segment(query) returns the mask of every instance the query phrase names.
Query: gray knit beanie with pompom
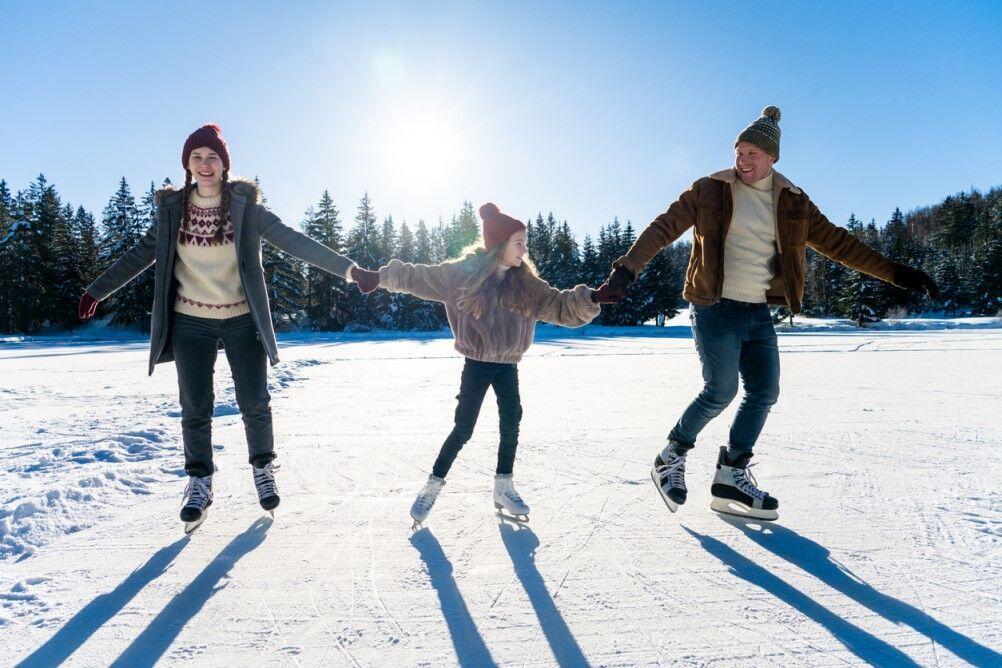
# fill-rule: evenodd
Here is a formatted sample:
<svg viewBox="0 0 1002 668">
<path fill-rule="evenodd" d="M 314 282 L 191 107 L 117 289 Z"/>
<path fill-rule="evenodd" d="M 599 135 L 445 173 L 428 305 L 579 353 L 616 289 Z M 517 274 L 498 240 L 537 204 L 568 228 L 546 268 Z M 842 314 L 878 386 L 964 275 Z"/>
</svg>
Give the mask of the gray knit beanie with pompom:
<svg viewBox="0 0 1002 668">
<path fill-rule="evenodd" d="M 779 108 L 775 106 L 768 106 L 763 109 L 761 117 L 755 121 L 740 133 L 735 142 L 735 146 L 741 142 L 750 142 L 772 156 L 778 161 L 779 155 L 781 132 L 779 126 L 781 115 Z"/>
</svg>

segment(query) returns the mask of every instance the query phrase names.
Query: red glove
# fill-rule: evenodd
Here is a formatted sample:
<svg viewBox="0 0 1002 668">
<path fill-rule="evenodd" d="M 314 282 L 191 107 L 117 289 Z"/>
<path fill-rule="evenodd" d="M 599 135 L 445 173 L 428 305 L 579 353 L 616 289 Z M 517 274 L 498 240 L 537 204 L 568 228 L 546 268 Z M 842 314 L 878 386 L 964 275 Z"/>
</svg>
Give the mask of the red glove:
<svg viewBox="0 0 1002 668">
<path fill-rule="evenodd" d="M 378 271 L 372 271 L 361 268 L 357 266 L 353 266 L 350 272 L 352 279 L 357 285 L 360 290 L 364 295 L 372 292 L 379 286 L 380 278 Z"/>
<path fill-rule="evenodd" d="M 626 294 L 625 291 L 613 289 L 608 283 L 603 283 L 600 287 L 592 292 L 592 301 L 596 303 L 605 304 L 613 304 L 618 302 L 624 298 Z"/>
<path fill-rule="evenodd" d="M 82 296 L 79 303 L 78 312 L 79 317 L 82 321 L 90 318 L 95 314 L 99 301 L 86 292 Z"/>
</svg>

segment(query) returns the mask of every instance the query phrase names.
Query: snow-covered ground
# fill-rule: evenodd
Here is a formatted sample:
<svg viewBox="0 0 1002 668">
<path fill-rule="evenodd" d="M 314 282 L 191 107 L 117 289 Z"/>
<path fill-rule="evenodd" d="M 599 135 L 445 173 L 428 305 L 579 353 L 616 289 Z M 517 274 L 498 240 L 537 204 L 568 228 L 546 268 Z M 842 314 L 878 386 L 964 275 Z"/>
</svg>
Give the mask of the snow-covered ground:
<svg viewBox="0 0 1002 668">
<path fill-rule="evenodd" d="M 490 399 L 424 530 L 411 534 L 407 512 L 450 425 L 462 362 L 441 334 L 415 339 L 361 335 L 285 337 L 272 383 L 283 502 L 273 522 L 257 506 L 225 357 L 217 365 L 216 498 L 206 525 L 186 539 L 176 518 L 184 485 L 174 369 L 168 364 L 146 378 L 146 342 L 131 336 L 12 338 L 0 344 L 0 665 L 196 663 L 208 665 L 550 665 L 719 664 L 723 665 L 1002 664 L 1002 417 L 1002 331 L 997 320 L 934 321 L 866 330 L 806 320 L 782 334 L 783 392 L 757 447 L 757 478 L 782 501 L 778 523 L 729 521 L 708 510 L 712 466 L 735 407 L 709 426 L 689 460 L 690 501 L 674 516 L 666 510 L 649 478 L 650 463 L 681 410 L 700 388 L 699 366 L 684 316 L 662 330 L 544 329 L 520 367 L 525 418 L 514 479 L 533 511 L 527 526 L 498 522 L 490 499 L 498 422 Z"/>
</svg>

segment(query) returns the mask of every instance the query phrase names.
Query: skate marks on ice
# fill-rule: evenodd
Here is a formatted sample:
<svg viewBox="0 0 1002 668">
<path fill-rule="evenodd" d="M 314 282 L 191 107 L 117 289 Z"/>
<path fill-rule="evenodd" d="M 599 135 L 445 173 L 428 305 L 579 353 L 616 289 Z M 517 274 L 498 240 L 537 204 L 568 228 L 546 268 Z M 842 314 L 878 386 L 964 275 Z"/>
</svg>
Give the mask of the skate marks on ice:
<svg viewBox="0 0 1002 668">
<path fill-rule="evenodd" d="M 179 593 L 174 597 L 112 664 L 114 666 L 124 666 L 153 665 L 162 657 L 190 620 L 194 618 L 210 598 L 220 589 L 219 583 L 226 578 L 238 561 L 262 544 L 272 523 L 270 518 L 264 517 L 256 520 L 242 533 L 236 537 Z"/>
<path fill-rule="evenodd" d="M 877 590 L 832 557 L 829 550 L 816 542 L 782 525 L 763 526 L 754 522 L 746 522 L 739 519 L 722 517 L 723 521 L 741 530 L 744 535 L 760 546 L 825 583 L 828 586 L 894 624 L 907 626 L 948 650 L 960 658 L 974 665 L 1002 665 L 1002 654 L 983 645 L 940 622 L 914 606 Z"/>
<path fill-rule="evenodd" d="M 589 666 L 582 650 L 556 605 L 535 562 L 536 551 L 540 544 L 538 537 L 527 525 L 513 520 L 499 522 L 499 528 L 502 540 L 510 556 L 515 573 L 522 585 L 529 599 L 545 637 L 559 666 Z"/>
<path fill-rule="evenodd" d="M 974 665 L 1001 665 L 1002 656 L 941 623 L 911 605 L 878 591 L 858 578 L 831 557 L 827 549 L 783 526 L 720 516 L 720 520 L 738 528 L 755 543 L 806 572 L 840 593 L 896 625 L 906 625 Z M 731 573 L 771 594 L 824 628 L 836 639 L 863 661 L 877 665 L 920 665 L 900 649 L 842 617 L 757 563 L 714 537 L 702 534 L 683 526 L 684 530 L 698 541 L 705 550 L 731 569 Z"/>
<path fill-rule="evenodd" d="M 844 619 L 771 572 L 712 536 L 702 534 L 683 526 L 684 530 L 697 540 L 706 551 L 730 568 L 732 574 L 763 589 L 826 629 L 840 642 L 862 660 L 872 665 L 919 666 L 916 662 L 903 652 L 885 641 Z"/>
<path fill-rule="evenodd" d="M 50 666 L 62 663 L 78 649 L 103 625 L 122 611 L 139 592 L 167 571 L 191 539 L 186 536 L 159 550 L 110 592 L 99 595 L 86 605 L 62 626 L 49 640 L 18 664 L 19 668 Z"/>
<path fill-rule="evenodd" d="M 460 666 L 497 666 L 475 623 L 453 576 L 453 567 L 438 541 L 428 528 L 423 528 L 412 533 L 409 541 L 418 551 L 426 567 L 431 584 L 436 592 Z"/>
</svg>

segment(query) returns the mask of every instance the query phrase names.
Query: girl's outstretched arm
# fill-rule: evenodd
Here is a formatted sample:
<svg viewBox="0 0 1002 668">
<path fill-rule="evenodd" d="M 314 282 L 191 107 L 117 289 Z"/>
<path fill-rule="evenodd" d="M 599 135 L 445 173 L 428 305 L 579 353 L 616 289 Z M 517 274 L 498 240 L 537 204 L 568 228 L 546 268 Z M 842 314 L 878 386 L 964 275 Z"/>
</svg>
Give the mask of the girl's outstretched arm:
<svg viewBox="0 0 1002 668">
<path fill-rule="evenodd" d="M 407 263 L 394 259 L 379 269 L 379 286 L 391 292 L 411 294 L 422 299 L 445 302 L 449 296 L 455 272 L 459 270 L 456 263 L 450 262 L 435 265 Z"/>
<path fill-rule="evenodd" d="M 535 312 L 535 317 L 539 320 L 550 323 L 570 327 L 579 327 L 590 322 L 599 314 L 601 307 L 593 298 L 594 291 L 586 285 L 580 284 L 571 289 L 559 290 L 549 285 L 546 281 L 540 279 L 534 290 Z"/>
</svg>

